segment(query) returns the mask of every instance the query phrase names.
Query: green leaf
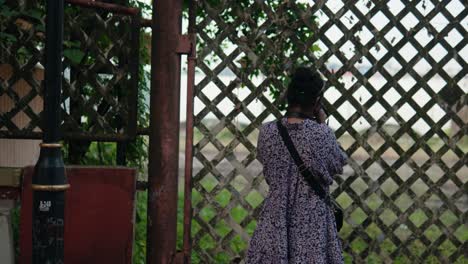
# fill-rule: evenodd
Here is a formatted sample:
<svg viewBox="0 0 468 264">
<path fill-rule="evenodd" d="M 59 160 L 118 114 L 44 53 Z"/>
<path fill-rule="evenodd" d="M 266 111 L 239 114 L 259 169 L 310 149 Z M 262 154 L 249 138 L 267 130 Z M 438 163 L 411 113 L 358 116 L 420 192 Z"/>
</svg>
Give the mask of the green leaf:
<svg viewBox="0 0 468 264">
<path fill-rule="evenodd" d="M 36 25 L 37 32 L 38 31 L 45 32 L 45 26 L 43 24 L 40 24 Z"/>
<path fill-rule="evenodd" d="M 321 51 L 321 48 L 316 44 L 314 44 L 313 46 L 312 44 L 311 51 L 316 52 Z"/>
<path fill-rule="evenodd" d="M 63 43 L 65 47 L 70 48 L 78 48 L 80 47 L 80 43 L 77 41 L 71 41 L 65 40 Z"/>
<path fill-rule="evenodd" d="M 39 20 L 41 20 L 44 14 L 43 12 L 37 9 L 33 9 L 32 11 L 31 9 L 30 16 Z"/>
<path fill-rule="evenodd" d="M 0 15 L 8 18 L 15 16 L 19 13 L 18 12 L 10 9 L 11 8 L 5 7 L 4 9 L 0 10 Z"/>
<path fill-rule="evenodd" d="M 63 55 L 68 59 L 74 63 L 77 64 L 79 64 L 83 58 L 85 54 L 80 50 L 78 49 L 66 49 L 63 51 Z"/>
<path fill-rule="evenodd" d="M 105 48 L 109 46 L 111 42 L 111 41 L 108 35 L 104 34 L 102 34 L 97 41 L 97 42 L 101 48 Z"/>
<path fill-rule="evenodd" d="M 44 12 L 38 9 L 30 9 L 21 12 L 22 15 L 26 16 L 39 20 L 41 20 L 44 15 L 45 15 Z"/>
<path fill-rule="evenodd" d="M 17 39 L 14 35 L 2 32 L 0 32 L 0 39 L 5 41 L 8 42 L 13 42 L 17 41 Z"/>
</svg>

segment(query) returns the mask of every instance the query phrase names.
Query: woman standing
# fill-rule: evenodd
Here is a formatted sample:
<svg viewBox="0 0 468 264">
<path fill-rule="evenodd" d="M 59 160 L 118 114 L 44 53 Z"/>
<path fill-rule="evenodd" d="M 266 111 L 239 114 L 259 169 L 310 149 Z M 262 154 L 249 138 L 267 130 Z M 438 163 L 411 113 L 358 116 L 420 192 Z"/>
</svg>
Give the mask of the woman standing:
<svg viewBox="0 0 468 264">
<path fill-rule="evenodd" d="M 259 217 L 257 227 L 250 241 L 246 259 L 246 264 L 335 263 L 343 263 L 341 243 L 338 236 L 334 215 L 331 206 L 318 196 L 304 178 L 284 142 L 280 133 L 277 122 L 271 122 L 263 125 L 260 130 L 257 148 L 257 158 L 263 165 L 263 170 L 266 181 L 270 189 Z M 346 156 L 339 146 L 333 132 L 325 123 L 326 115 L 321 106 L 321 96 L 324 82 L 318 73 L 314 72 L 308 68 L 302 67 L 297 69 L 291 77 L 291 82 L 287 90 L 288 112 L 280 121 L 292 140 L 294 146 L 305 164 L 321 183 L 321 187 L 328 193 L 333 180 L 334 175 L 342 173 L 343 167 L 346 162 Z"/>
</svg>

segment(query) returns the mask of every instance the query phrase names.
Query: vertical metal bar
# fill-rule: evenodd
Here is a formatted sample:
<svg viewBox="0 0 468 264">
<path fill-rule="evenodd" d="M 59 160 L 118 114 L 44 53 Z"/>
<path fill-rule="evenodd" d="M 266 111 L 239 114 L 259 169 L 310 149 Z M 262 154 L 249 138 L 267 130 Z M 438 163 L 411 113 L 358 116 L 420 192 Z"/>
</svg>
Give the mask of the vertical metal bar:
<svg viewBox="0 0 468 264">
<path fill-rule="evenodd" d="M 128 92 L 128 96 L 125 96 L 128 108 L 128 113 L 125 125 L 126 125 L 126 132 L 129 138 L 128 141 L 117 143 L 117 165 L 124 166 L 127 164 L 127 158 L 126 153 L 129 142 L 135 140 L 137 132 L 137 125 L 138 119 L 137 115 L 138 109 L 138 94 L 139 72 L 139 68 L 140 24 L 140 12 L 139 12 L 131 16 L 130 29 L 130 55 L 131 56 L 119 59 L 120 62 L 126 61 L 124 62 L 129 65 L 129 78 L 128 83 L 130 89 L 125 89 L 124 93 Z M 120 87 L 124 89 L 126 87 Z"/>
<path fill-rule="evenodd" d="M 80 164 L 82 156 L 83 150 L 82 152 L 83 145 L 86 143 L 73 140 L 68 140 L 68 160 L 69 164 Z M 70 95 L 70 103 L 69 105 L 70 115 L 78 125 L 82 124 L 81 120 L 81 116 L 82 112 L 80 108 L 82 108 L 78 100 L 74 97 Z M 81 85 L 76 85 L 80 82 L 78 81 L 79 75 L 79 70 L 72 65 L 70 71 L 70 84 L 75 82 L 75 86 L 79 93 L 81 94 L 82 89 Z"/>
<path fill-rule="evenodd" d="M 116 162 L 116 164 L 119 166 L 126 166 L 127 162 L 126 156 L 127 146 L 127 141 L 123 142 L 117 142 Z"/>
<path fill-rule="evenodd" d="M 175 255 L 176 246 L 178 167 L 179 132 L 180 78 L 180 55 L 177 54 L 176 49 L 181 30 L 182 0 L 159 0 L 153 2 L 152 7 L 153 13 L 152 26 L 151 79 L 150 114 L 149 166 L 148 171 L 148 202 L 147 251 L 147 263 L 171 263 Z"/>
<path fill-rule="evenodd" d="M 192 208 L 192 176 L 193 154 L 193 133 L 194 129 L 193 118 L 195 73 L 196 53 L 195 17 L 196 13 L 196 5 L 195 0 L 190 0 L 189 5 L 189 20 L 188 33 L 191 39 L 191 49 L 188 55 L 187 78 L 187 97 L 186 120 L 186 132 L 185 165 L 184 205 L 184 226 L 183 241 L 184 263 L 191 263 L 191 230 Z"/>
<path fill-rule="evenodd" d="M 45 74 L 45 87 L 43 125 L 44 133 L 44 142 L 48 143 L 58 141 L 60 138 L 60 131 L 59 127 L 60 123 L 60 108 L 62 81 L 62 53 L 63 31 L 63 19 L 64 5 L 63 0 L 55 1 L 48 0 L 46 4 L 46 31 Z"/>
<path fill-rule="evenodd" d="M 140 18 L 140 11 L 137 14 L 131 17 L 131 58 L 129 58 L 130 76 L 130 93 L 128 99 L 128 110 L 129 108 L 128 117 L 128 130 L 127 132 L 131 140 L 135 139 L 137 133 L 138 113 L 138 102 L 139 68 L 139 59 L 140 37 Z"/>
<path fill-rule="evenodd" d="M 61 97 L 62 63 L 63 22 L 64 0 L 47 0 L 46 6 L 45 81 L 45 87 L 43 121 L 44 136 L 39 159 L 36 165 L 32 183 L 33 195 L 33 219 L 32 224 L 33 252 L 33 263 L 64 263 L 64 225 L 65 191 L 69 186 L 67 182 L 61 150 L 60 137 L 60 116 L 61 110 L 60 105 Z"/>
</svg>

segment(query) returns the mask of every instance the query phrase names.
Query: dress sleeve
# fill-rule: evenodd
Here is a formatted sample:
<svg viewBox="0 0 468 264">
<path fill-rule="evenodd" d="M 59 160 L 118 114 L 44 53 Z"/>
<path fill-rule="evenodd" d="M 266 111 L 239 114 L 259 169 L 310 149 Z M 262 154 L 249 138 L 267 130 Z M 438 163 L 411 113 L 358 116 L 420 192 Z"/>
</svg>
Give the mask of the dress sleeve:
<svg viewBox="0 0 468 264">
<path fill-rule="evenodd" d="M 323 155 L 327 157 L 327 168 L 331 176 L 343 173 L 343 167 L 347 162 L 348 157 L 347 156 L 340 146 L 332 129 L 328 125 L 323 124 L 325 132 L 325 137 L 324 142 L 325 148 L 321 149 L 324 151 Z"/>
</svg>

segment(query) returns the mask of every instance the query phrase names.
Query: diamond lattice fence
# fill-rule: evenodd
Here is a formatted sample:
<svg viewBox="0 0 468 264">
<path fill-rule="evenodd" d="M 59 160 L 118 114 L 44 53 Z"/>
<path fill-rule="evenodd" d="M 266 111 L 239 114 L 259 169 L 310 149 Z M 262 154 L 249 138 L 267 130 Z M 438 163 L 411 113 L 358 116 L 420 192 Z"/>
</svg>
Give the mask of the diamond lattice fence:
<svg viewBox="0 0 468 264">
<path fill-rule="evenodd" d="M 467 193 L 468 170 L 466 153 L 468 149 L 467 67 L 468 49 L 467 43 L 468 7 L 464 1 L 316 1 L 305 8 L 301 1 L 222 1 L 199 1 L 198 34 L 200 44 L 196 84 L 193 218 L 194 260 L 203 263 L 228 263 L 235 257 L 243 258 L 268 189 L 261 172 L 261 164 L 254 158 L 259 125 L 280 116 L 279 101 L 271 98 L 270 90 L 277 94 L 284 90 L 284 80 L 279 76 L 289 71 L 296 62 L 311 62 L 322 71 L 328 80 L 325 105 L 331 114 L 330 124 L 350 158 L 343 174 L 338 176 L 332 194 L 345 209 L 346 223 L 341 233 L 346 262 L 394 263 L 424 262 L 467 263 L 467 223 L 468 198 Z"/>
<path fill-rule="evenodd" d="M 65 11 L 64 40 L 63 81 L 62 110 L 64 121 L 62 128 L 65 138 L 118 141 L 127 140 L 136 135 L 136 113 L 138 74 L 138 59 L 139 31 L 131 28 L 138 28 L 139 17 L 119 16 L 103 11 L 96 11 L 68 6 Z M 5 109 L 0 112 L 0 136 L 10 138 L 40 138 L 41 134 L 40 116 L 42 111 L 42 97 L 43 61 L 45 34 L 44 13 L 41 6 L 25 8 L 19 5 L 9 7 L 14 12 L 2 18 L 1 25 L 4 30 L 0 47 L 0 101 Z"/>
</svg>

